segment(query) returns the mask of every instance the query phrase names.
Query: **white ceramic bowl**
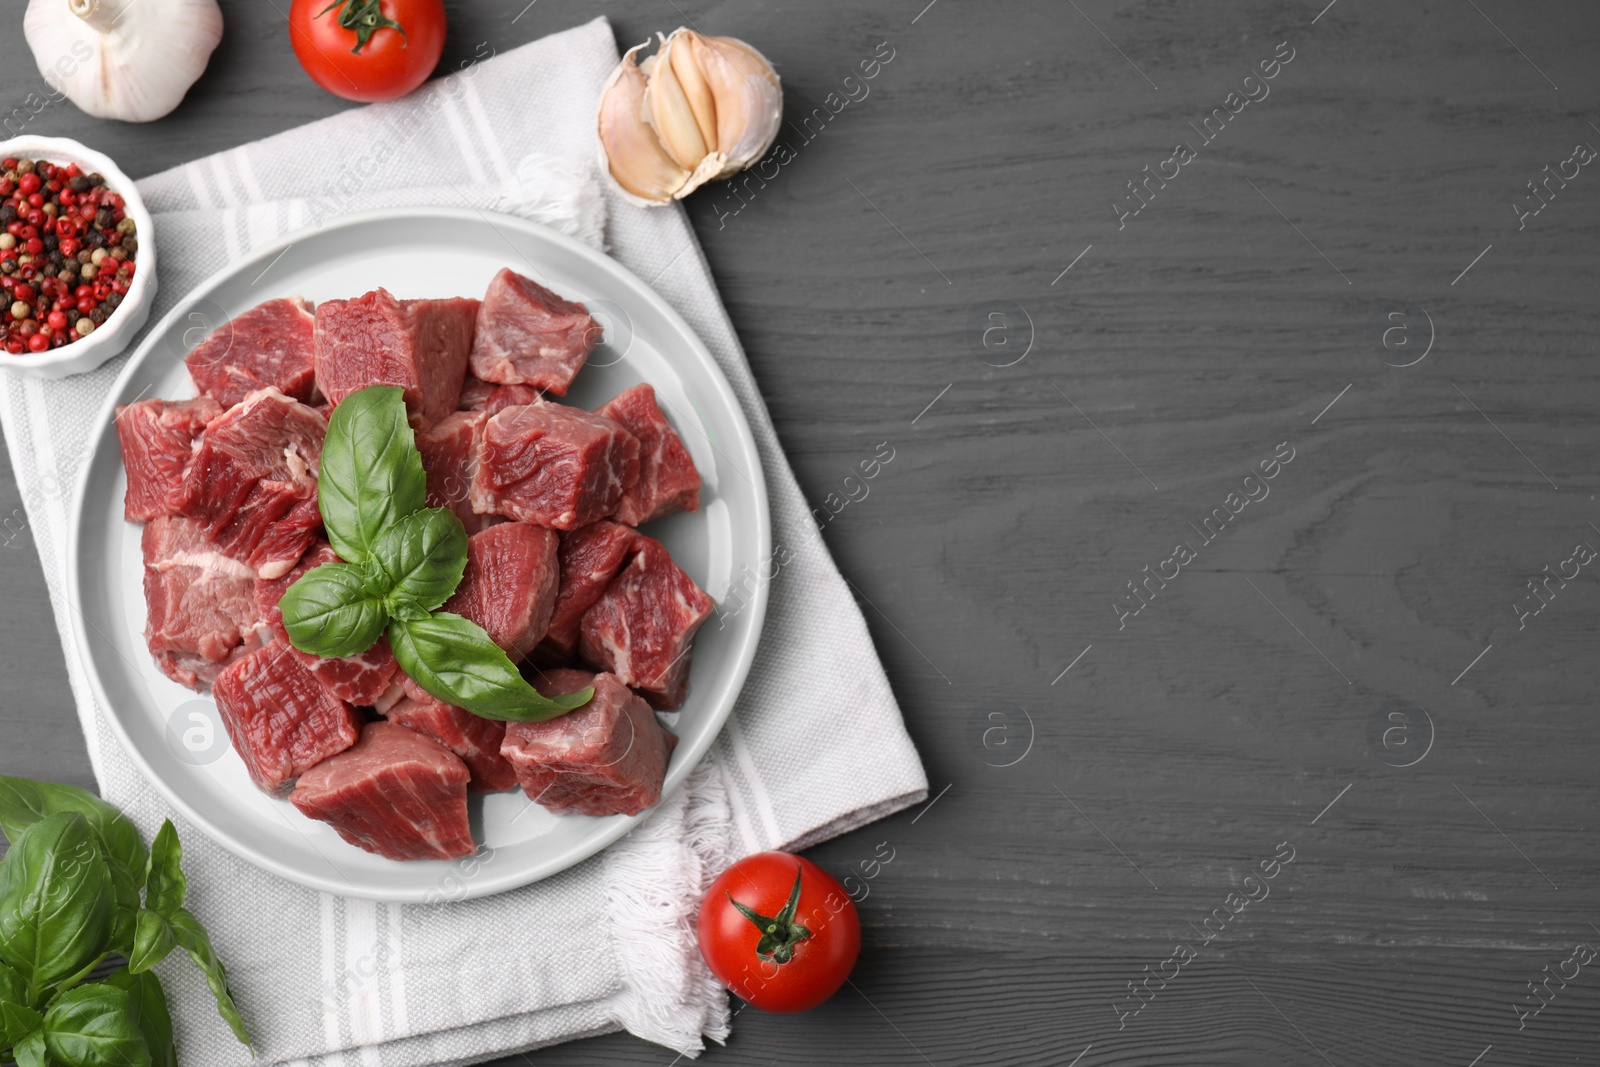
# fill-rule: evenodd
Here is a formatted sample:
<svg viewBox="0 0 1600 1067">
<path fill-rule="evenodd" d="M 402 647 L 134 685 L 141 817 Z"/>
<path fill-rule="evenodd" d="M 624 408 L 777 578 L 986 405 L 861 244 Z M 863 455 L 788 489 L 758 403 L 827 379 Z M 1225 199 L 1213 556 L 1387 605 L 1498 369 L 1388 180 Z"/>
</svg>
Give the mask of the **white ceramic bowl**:
<svg viewBox="0 0 1600 1067">
<path fill-rule="evenodd" d="M 86 173 L 99 172 L 106 180 L 109 189 L 125 198 L 125 214 L 135 221 L 139 246 L 135 261 L 138 265 L 128 292 L 114 313 L 88 337 L 41 353 L 10 354 L 0 347 L 0 367 L 43 378 L 59 378 L 92 370 L 125 349 L 146 322 L 156 290 L 155 278 L 156 254 L 152 222 L 132 181 L 106 156 L 70 139 L 25 135 L 0 143 L 0 158 L 42 159 L 52 163 L 77 163 Z"/>
</svg>

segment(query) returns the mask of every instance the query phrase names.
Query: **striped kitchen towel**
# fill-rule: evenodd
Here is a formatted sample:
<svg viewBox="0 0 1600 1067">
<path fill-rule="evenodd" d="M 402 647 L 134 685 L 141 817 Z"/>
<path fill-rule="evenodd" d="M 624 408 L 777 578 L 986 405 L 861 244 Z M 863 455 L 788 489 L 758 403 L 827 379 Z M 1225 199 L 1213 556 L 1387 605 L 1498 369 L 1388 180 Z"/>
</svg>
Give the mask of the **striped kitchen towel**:
<svg viewBox="0 0 1600 1067">
<path fill-rule="evenodd" d="M 403 100 L 352 111 L 150 177 L 138 185 L 153 215 L 162 268 L 154 322 L 204 277 L 284 234 L 348 213 L 404 205 L 467 206 L 518 213 L 610 251 L 676 307 L 705 341 L 734 387 L 759 445 L 770 495 L 775 541 L 794 557 L 773 581 L 763 640 L 736 710 L 701 768 L 629 837 L 562 875 L 496 896 L 437 905 L 391 905 L 318 893 L 257 870 L 181 823 L 192 906 L 209 927 L 258 1046 L 256 1063 L 401 1066 L 469 1063 L 621 1028 L 691 1056 L 729 1033 L 728 1002 L 699 960 L 693 933 L 694 907 L 708 880 L 733 858 L 760 849 L 811 845 L 924 799 L 926 780 L 860 613 L 814 526 L 682 208 L 644 210 L 625 204 L 598 181 L 593 121 L 599 88 L 619 58 L 611 28 L 599 19 L 496 57 L 486 44 L 474 63 Z M 0 374 L 0 418 L 52 599 L 81 722 L 101 789 L 151 835 L 170 811 L 122 751 L 90 694 L 62 595 L 69 498 L 95 418 L 125 359 L 120 358 L 94 372 L 57 382 Z M 219 1021 L 194 968 L 168 961 L 160 971 L 172 997 L 181 1061 L 215 1067 L 252 1062 Z M 459 876 L 469 881 L 481 860 L 467 860 Z M 442 160 L 460 183 L 441 184 Z"/>
</svg>

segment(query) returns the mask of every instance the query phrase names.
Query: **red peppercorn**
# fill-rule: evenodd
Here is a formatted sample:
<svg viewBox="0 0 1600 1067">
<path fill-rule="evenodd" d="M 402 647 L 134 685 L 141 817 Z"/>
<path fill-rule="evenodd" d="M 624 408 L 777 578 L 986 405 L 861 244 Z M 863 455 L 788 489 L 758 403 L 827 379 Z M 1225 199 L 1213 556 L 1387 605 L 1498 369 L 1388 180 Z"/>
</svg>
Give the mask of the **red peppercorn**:
<svg viewBox="0 0 1600 1067">
<path fill-rule="evenodd" d="M 76 306 L 78 311 L 82 314 L 86 315 L 92 312 L 98 304 L 92 295 L 86 295 L 79 298 Z"/>
<path fill-rule="evenodd" d="M 63 311 L 55 310 L 49 313 L 47 321 L 51 329 L 57 331 L 62 331 L 66 329 L 68 325 L 68 320 L 66 315 Z"/>
<path fill-rule="evenodd" d="M 7 341 L 5 347 L 7 352 L 13 354 L 20 354 L 26 350 L 26 346 L 24 342 L 15 339 Z"/>
<path fill-rule="evenodd" d="M 49 339 L 40 333 L 35 333 L 28 338 L 27 345 L 28 349 L 33 352 L 39 352 L 43 351 L 49 347 Z"/>
<path fill-rule="evenodd" d="M 33 194 L 39 190 L 41 183 L 40 179 L 37 173 L 29 172 L 31 173 L 20 175 L 18 182 L 18 187 L 24 195 Z"/>
<path fill-rule="evenodd" d="M 42 239 L 35 236 L 27 239 L 26 244 L 27 251 L 31 255 L 37 256 L 43 253 L 44 247 Z"/>
</svg>

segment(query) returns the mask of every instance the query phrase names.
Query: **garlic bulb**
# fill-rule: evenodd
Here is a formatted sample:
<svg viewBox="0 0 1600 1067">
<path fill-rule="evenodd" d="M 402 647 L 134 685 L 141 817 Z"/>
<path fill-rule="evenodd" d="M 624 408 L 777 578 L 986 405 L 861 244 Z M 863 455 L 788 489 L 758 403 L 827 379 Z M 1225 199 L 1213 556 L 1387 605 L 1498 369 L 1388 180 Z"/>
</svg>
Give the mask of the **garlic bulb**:
<svg viewBox="0 0 1600 1067">
<path fill-rule="evenodd" d="M 745 42 L 729 37 L 709 37 L 681 27 L 663 39 L 657 53 L 638 63 L 634 56 L 649 43 L 630 48 L 603 88 L 597 126 L 607 169 L 629 200 L 646 206 L 681 199 L 707 181 L 732 176 L 762 158 L 777 136 L 782 112 L 782 94 L 778 77 L 764 56 Z"/>
<path fill-rule="evenodd" d="M 25 35 L 45 82 L 92 116 L 132 122 L 153 121 L 174 110 L 203 71 L 222 34 L 223 18 L 216 0 L 30 0 L 24 19 Z"/>
</svg>

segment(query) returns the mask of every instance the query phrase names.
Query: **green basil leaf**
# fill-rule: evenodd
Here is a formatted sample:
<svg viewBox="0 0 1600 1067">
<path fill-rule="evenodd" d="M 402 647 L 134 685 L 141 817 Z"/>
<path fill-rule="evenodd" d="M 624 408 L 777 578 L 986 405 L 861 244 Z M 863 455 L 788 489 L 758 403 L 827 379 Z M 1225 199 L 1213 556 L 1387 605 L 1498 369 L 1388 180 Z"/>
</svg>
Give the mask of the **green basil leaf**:
<svg viewBox="0 0 1600 1067">
<path fill-rule="evenodd" d="M 7 964 L 0 963 L 0 1003 L 27 1004 L 29 999 L 26 980 L 21 974 Z M 10 1042 L 0 1043 L 1 1047 Z"/>
<path fill-rule="evenodd" d="M 149 867 L 145 882 L 146 888 L 146 907 L 165 917 L 183 905 L 186 895 L 186 878 L 180 866 L 182 850 L 174 825 L 167 818 L 151 844 Z"/>
<path fill-rule="evenodd" d="M 81 813 L 63 812 L 45 817 L 19 833 L 0 866 L 0 958 L 16 969 L 27 983 L 29 1005 L 66 978 L 79 978 L 103 956 L 109 945 L 115 903 L 109 867 L 98 839 Z"/>
<path fill-rule="evenodd" d="M 150 1067 L 151 1057 L 140 1027 L 133 999 L 127 991 L 101 982 L 69 989 L 53 1003 L 45 1014 L 43 1033 L 50 1056 L 72 1067 Z"/>
<path fill-rule="evenodd" d="M 284 626 L 295 648 L 315 655 L 334 658 L 355 655 L 370 648 L 382 634 L 388 617 L 383 601 L 374 597 L 368 587 L 367 577 L 361 568 L 353 564 L 327 563 L 308 571 L 286 590 L 280 602 Z"/>
<path fill-rule="evenodd" d="M 9 1048 L 23 1041 L 43 1025 L 43 1016 L 37 1011 L 18 1002 L 5 1001 L 0 1003 L 0 1048 Z"/>
<path fill-rule="evenodd" d="M 424 611 L 431 611 L 445 602 L 454 592 L 461 580 L 467 560 L 467 535 L 461 520 L 448 508 L 432 508 L 414 512 L 383 531 L 373 545 L 374 559 L 380 563 L 389 579 L 388 608 L 392 615 L 398 606 L 413 604 Z"/>
<path fill-rule="evenodd" d="M 239 1041 L 249 1047 L 250 1040 L 237 1007 L 227 986 L 225 968 L 215 953 L 206 930 L 196 917 L 185 908 L 180 908 L 169 918 L 179 943 L 202 972 L 209 988 L 216 1000 L 219 1013 L 228 1024 Z"/>
<path fill-rule="evenodd" d="M 25 1039 L 12 1048 L 12 1055 L 19 1067 L 51 1067 L 47 1054 L 42 1024 L 39 1029 L 35 1030 Z"/>
<path fill-rule="evenodd" d="M 129 993 L 136 1021 L 144 1037 L 150 1055 L 152 1067 L 178 1067 L 171 1019 L 163 987 L 154 973 L 133 974 L 124 968 L 105 978 L 105 984 L 121 989 Z"/>
<path fill-rule="evenodd" d="M 71 785 L 0 776 L 0 828 L 13 842 L 23 829 L 47 815 L 73 810 L 82 815 L 100 840 L 110 866 L 117 905 L 113 927 L 112 948 L 121 951 L 131 947 L 135 915 L 139 908 L 139 891 L 146 869 L 146 850 L 138 831 L 130 820 L 114 806 L 87 791 Z"/>
<path fill-rule="evenodd" d="M 333 411 L 322 449 L 318 477 L 319 506 L 329 541 L 342 560 L 358 564 L 369 560 L 377 536 L 390 525 L 424 506 L 426 490 L 425 474 L 399 386 L 372 386 L 346 396 Z"/>
<path fill-rule="evenodd" d="M 167 957 L 177 945 L 176 935 L 166 917 L 155 911 L 146 909 L 138 912 L 132 949 L 128 956 L 128 970 L 136 974 L 146 972 Z"/>
<path fill-rule="evenodd" d="M 506 654 L 479 625 L 452 613 L 440 612 L 422 619 L 397 619 L 389 626 L 388 640 L 402 669 L 422 688 L 441 701 L 464 708 L 482 717 L 506 721 L 547 721 L 586 704 L 593 694 L 592 688 L 561 697 L 545 698 L 526 682 Z"/>
</svg>

